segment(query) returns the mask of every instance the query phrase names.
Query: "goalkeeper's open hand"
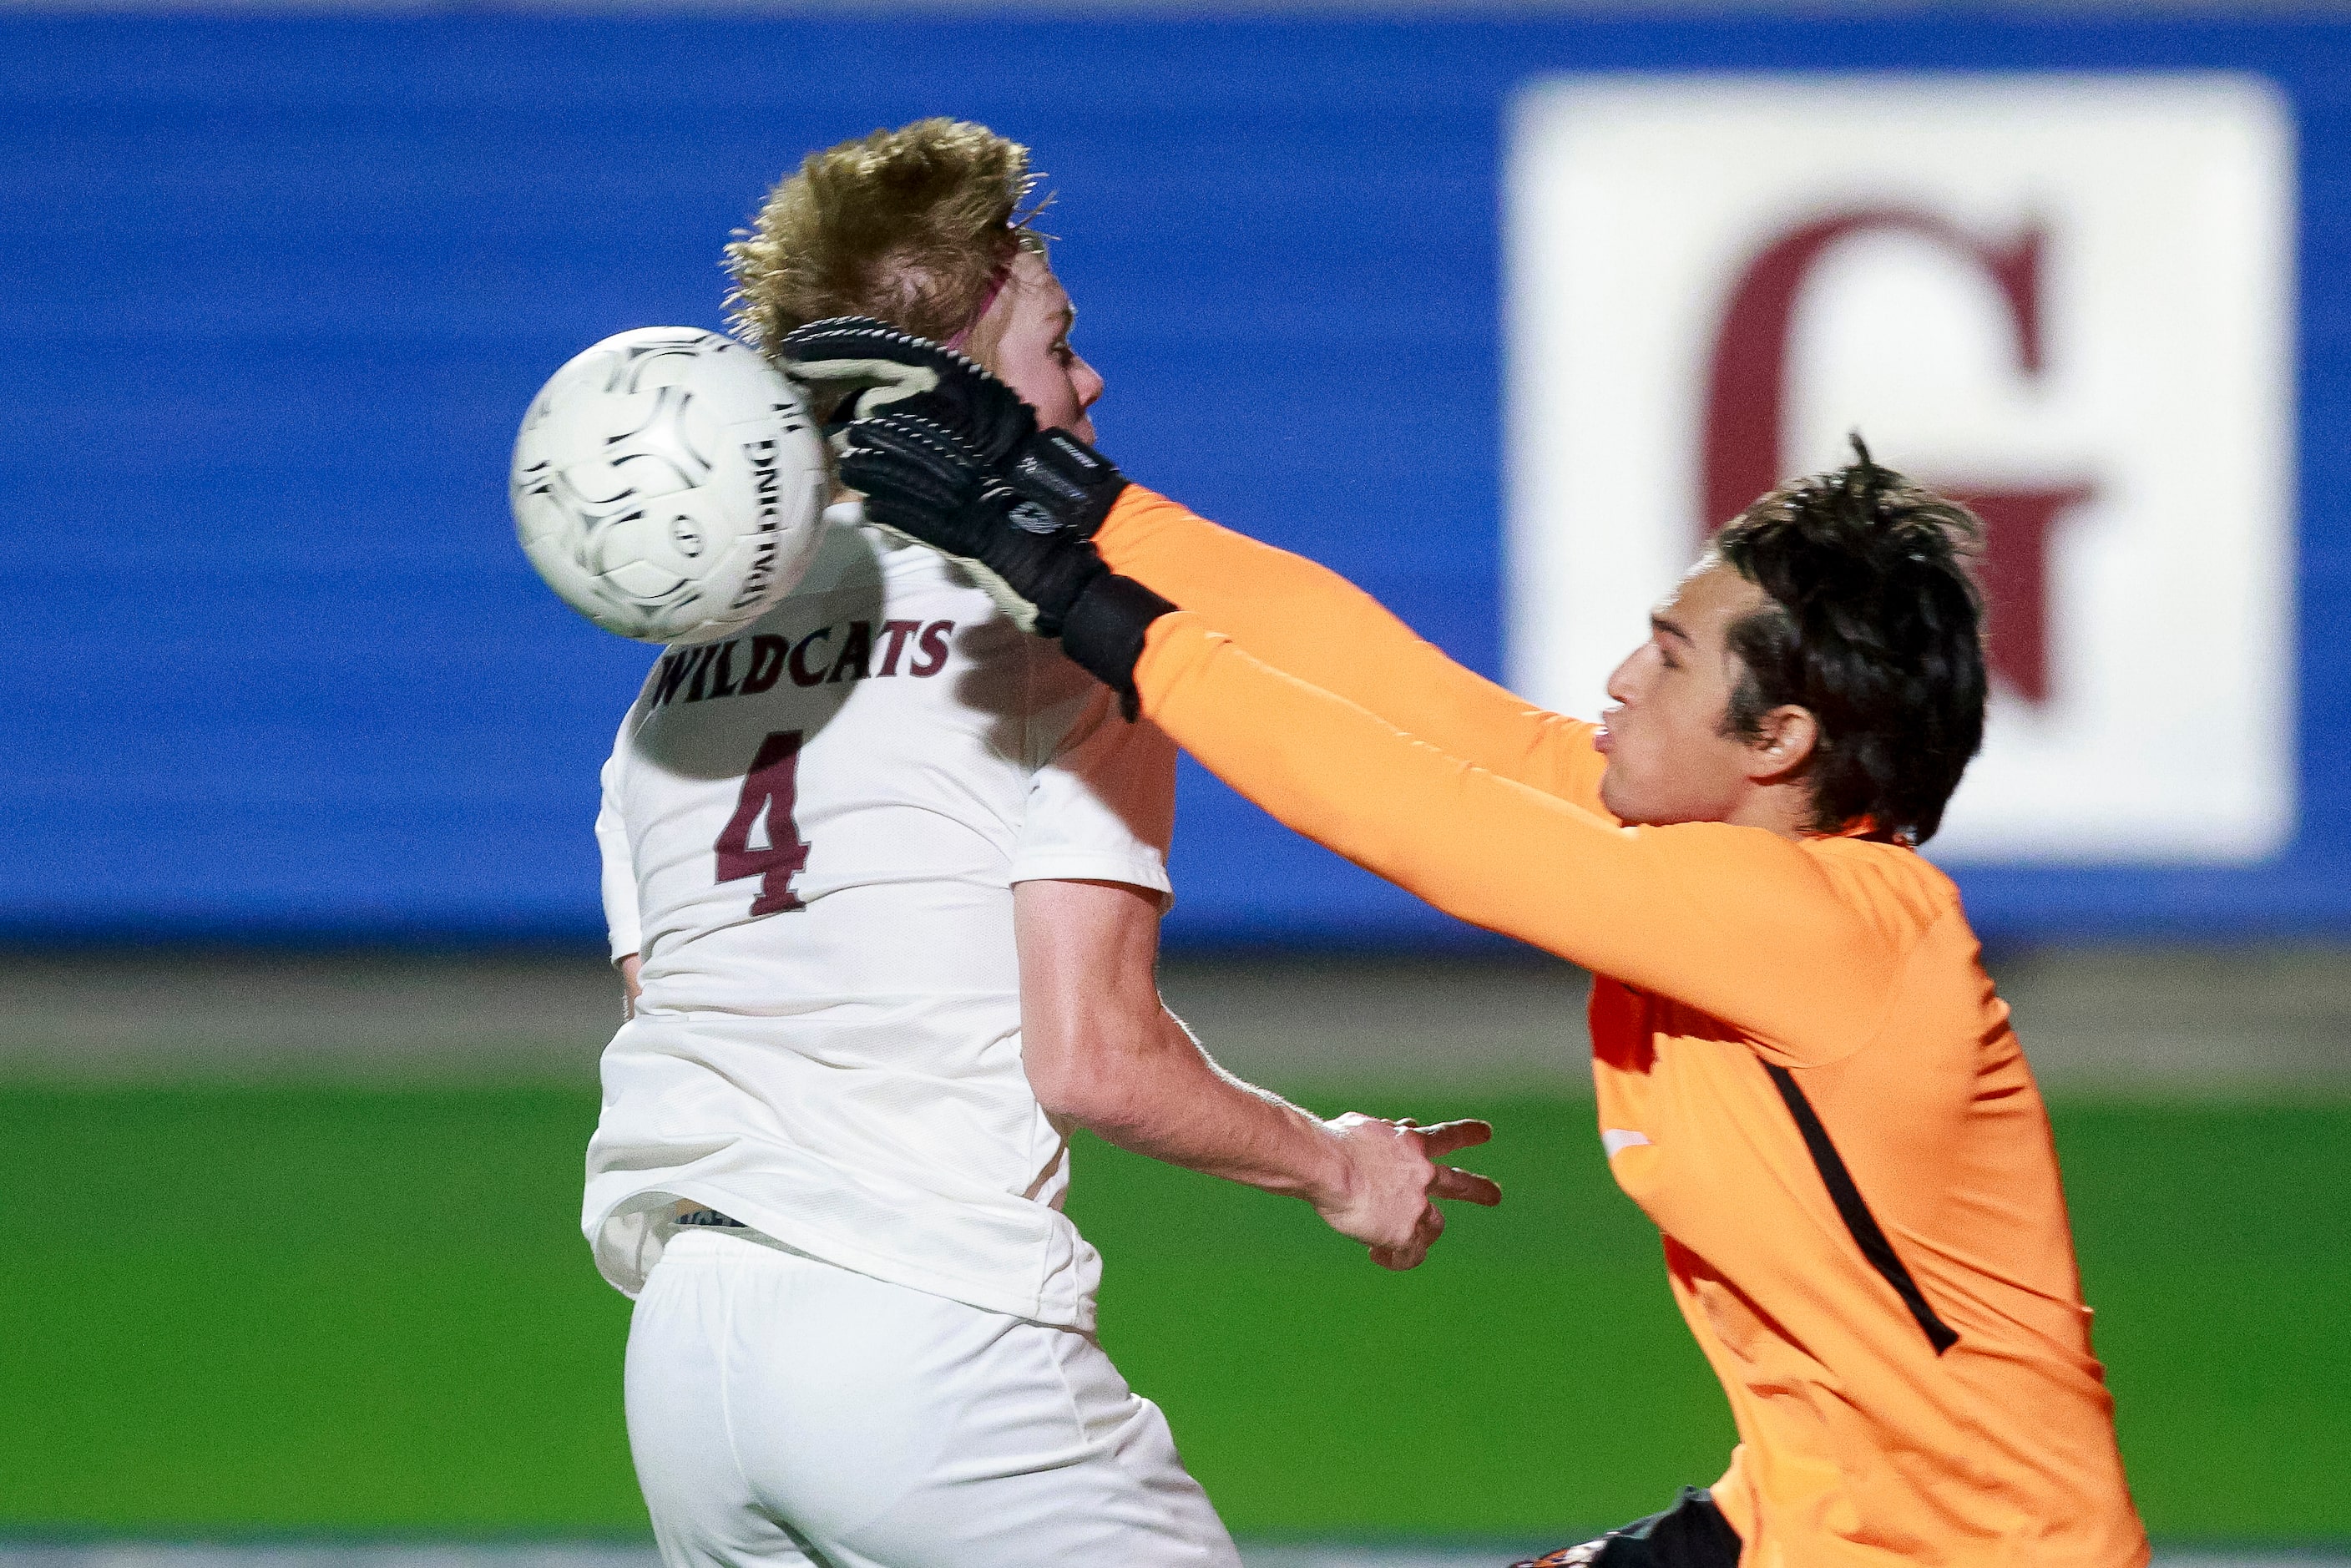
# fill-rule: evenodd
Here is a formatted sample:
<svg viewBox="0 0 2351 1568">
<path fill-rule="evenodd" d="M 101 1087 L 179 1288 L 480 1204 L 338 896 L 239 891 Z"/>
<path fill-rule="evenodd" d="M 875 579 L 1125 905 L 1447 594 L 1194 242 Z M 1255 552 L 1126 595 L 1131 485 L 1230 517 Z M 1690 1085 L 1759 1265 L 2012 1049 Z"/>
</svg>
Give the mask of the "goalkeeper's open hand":
<svg viewBox="0 0 2351 1568">
<path fill-rule="evenodd" d="M 1090 540 L 1128 482 L 1104 457 L 1064 430 L 1038 431 L 1033 413 L 1005 384 L 968 359 L 869 319 L 839 318 L 805 326 L 784 338 L 778 351 L 789 372 L 830 400 L 841 481 L 864 495 L 867 519 L 963 562 L 1022 629 L 1059 639 L 1069 656 L 1118 691 L 1130 718 L 1138 706 L 1133 674 L 1150 622 L 1175 607 L 1137 582 L 1108 572 Z"/>
<path fill-rule="evenodd" d="M 868 316 L 834 316 L 788 331 L 775 351 L 787 374 L 809 390 L 816 413 L 834 429 L 917 397 L 924 415 L 963 437 L 987 464 L 1000 463 L 1037 432 L 1037 416 L 1015 392 L 963 355 Z"/>
<path fill-rule="evenodd" d="M 783 337 L 776 353 L 790 375 L 808 387 L 834 430 L 889 413 L 913 413 L 959 436 L 990 471 L 1046 512 L 1057 525 L 1090 538 L 1127 482 L 1101 455 L 1064 430 L 1039 431 L 1033 412 L 1004 383 L 972 360 L 868 317 L 841 317 L 808 324 Z"/>
<path fill-rule="evenodd" d="M 863 495 L 869 521 L 930 546 L 965 564 L 1022 629 L 1061 640 L 1065 653 L 1120 694 L 1123 710 L 1132 719 L 1139 707 L 1134 675 L 1150 622 L 1175 607 L 1136 581 L 1109 572 L 1088 538 L 1060 521 L 1052 509 L 1010 486 L 957 432 L 925 417 L 907 400 L 851 423 L 841 434 L 842 481 Z"/>
<path fill-rule="evenodd" d="M 850 423 L 841 434 L 842 483 L 863 494 L 866 520 L 939 550 L 967 566 L 1020 628 L 1052 638 L 1062 634 L 1069 613 L 1089 585 L 1107 572 L 1090 542 L 1061 528 L 1050 515 L 1028 501 L 989 470 L 980 454 L 959 434 L 905 405 L 894 404 Z"/>
</svg>

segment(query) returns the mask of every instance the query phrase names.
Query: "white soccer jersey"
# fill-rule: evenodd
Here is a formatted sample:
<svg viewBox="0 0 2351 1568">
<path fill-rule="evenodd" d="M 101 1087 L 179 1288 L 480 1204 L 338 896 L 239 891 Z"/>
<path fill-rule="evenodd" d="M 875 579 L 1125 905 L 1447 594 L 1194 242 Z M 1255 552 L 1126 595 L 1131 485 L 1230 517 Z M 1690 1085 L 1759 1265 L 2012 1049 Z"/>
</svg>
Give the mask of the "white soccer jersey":
<svg viewBox="0 0 2351 1568">
<path fill-rule="evenodd" d="M 1090 1331 L 1100 1260 L 1059 1209 L 1067 1183 L 1066 1134 L 1039 1106 L 1022 1068 L 1011 887 L 1024 879 L 1102 879 L 1167 892 L 1165 855 L 1173 821 L 1174 747 L 1149 724 L 1125 722 L 1108 692 L 1049 645 L 1018 631 L 943 558 L 841 520 L 837 517 L 807 580 L 763 620 L 726 643 L 665 652 L 623 724 L 605 776 L 606 898 L 616 953 L 642 952 L 643 998 L 602 1057 L 603 1112 L 589 1152 L 583 1225 L 604 1276 L 634 1296 L 658 1257 L 676 1200 L 710 1206 L 814 1258 L 994 1312 Z"/>
</svg>

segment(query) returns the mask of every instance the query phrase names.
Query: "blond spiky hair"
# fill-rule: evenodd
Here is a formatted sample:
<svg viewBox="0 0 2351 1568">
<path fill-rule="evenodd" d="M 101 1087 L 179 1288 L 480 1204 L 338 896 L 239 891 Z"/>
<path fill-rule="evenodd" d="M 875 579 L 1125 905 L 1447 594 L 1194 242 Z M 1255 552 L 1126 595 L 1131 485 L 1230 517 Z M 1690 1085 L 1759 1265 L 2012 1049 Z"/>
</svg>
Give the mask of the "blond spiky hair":
<svg viewBox="0 0 2351 1568">
<path fill-rule="evenodd" d="M 999 272 L 1020 248 L 1043 253 L 1044 239 L 1025 225 L 1036 209 L 1019 210 L 1034 184 L 1026 148 L 976 123 L 933 117 L 844 142 L 810 155 L 770 193 L 750 232 L 726 246 L 726 266 L 735 284 L 726 302 L 736 331 L 757 348 L 770 352 L 786 334 L 810 321 L 843 314 L 871 315 L 920 336 L 942 341 L 969 325 Z"/>
</svg>

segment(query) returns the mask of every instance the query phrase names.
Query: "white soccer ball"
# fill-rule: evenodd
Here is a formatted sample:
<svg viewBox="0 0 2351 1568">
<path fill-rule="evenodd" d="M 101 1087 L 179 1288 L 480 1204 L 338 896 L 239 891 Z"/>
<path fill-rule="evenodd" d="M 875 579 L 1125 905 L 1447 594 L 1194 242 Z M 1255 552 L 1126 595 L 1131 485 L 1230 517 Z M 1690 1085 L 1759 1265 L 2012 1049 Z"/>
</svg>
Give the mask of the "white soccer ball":
<svg viewBox="0 0 2351 1568">
<path fill-rule="evenodd" d="M 820 542 L 829 484 L 823 443 L 791 382 L 754 350 L 709 330 L 670 327 L 629 330 L 599 342 L 559 368 L 532 401 L 517 438 L 510 475 L 510 497 L 520 545 L 538 572 L 568 604 L 599 625 L 634 640 L 662 643 L 713 642 L 750 623 L 799 583 Z"/>
</svg>

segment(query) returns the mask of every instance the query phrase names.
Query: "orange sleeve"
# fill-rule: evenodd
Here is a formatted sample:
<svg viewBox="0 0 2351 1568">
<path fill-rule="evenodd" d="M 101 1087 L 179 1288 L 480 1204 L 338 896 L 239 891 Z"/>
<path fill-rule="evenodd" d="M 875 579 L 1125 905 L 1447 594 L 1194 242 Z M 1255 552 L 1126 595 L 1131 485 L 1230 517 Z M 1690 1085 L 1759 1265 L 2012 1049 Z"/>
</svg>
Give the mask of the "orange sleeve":
<svg viewBox="0 0 2351 1568">
<path fill-rule="evenodd" d="M 1220 778 L 1290 827 L 1448 913 L 1726 1021 L 1792 1064 L 1814 1064 L 1845 1056 L 1874 1037 L 1895 992 L 1899 957 L 1865 919 L 1835 896 L 1823 873 L 1797 845 L 1762 830 L 1709 823 L 1631 829 L 1456 757 L 1355 705 L 1269 665 L 1195 613 L 1178 612 L 1154 622 L 1135 676 L 1145 714 Z"/>
<path fill-rule="evenodd" d="M 1371 711 L 1393 725 L 1503 778 L 1598 810 L 1604 759 L 1592 745 L 1596 726 L 1541 709 L 1455 662 L 1349 580 L 1317 563 L 1226 529 L 1141 486 L 1128 486 L 1094 536 L 1106 564 L 1205 619 L 1266 663 Z"/>
</svg>

